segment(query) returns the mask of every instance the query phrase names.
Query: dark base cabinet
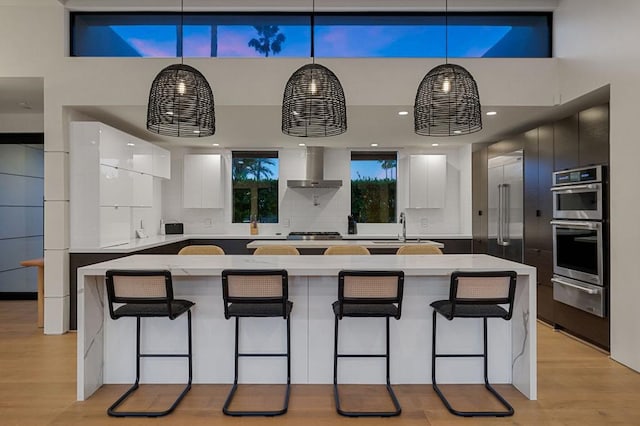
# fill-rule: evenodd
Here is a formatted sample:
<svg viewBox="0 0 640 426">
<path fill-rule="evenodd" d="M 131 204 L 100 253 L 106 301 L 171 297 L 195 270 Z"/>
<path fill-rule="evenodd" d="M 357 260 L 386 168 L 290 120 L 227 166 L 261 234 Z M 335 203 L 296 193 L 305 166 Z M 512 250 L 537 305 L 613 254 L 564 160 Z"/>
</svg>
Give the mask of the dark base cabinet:
<svg viewBox="0 0 640 426">
<path fill-rule="evenodd" d="M 556 329 L 566 330 L 573 335 L 608 351 L 610 348 L 609 318 L 601 318 L 570 306 L 559 302 L 555 302 L 554 307 L 554 324 Z"/>
<path fill-rule="evenodd" d="M 545 285 L 537 285 L 537 301 L 538 311 L 537 315 L 538 319 L 542 320 L 549 324 L 554 325 L 554 307 L 553 292 L 553 288 Z"/>
</svg>

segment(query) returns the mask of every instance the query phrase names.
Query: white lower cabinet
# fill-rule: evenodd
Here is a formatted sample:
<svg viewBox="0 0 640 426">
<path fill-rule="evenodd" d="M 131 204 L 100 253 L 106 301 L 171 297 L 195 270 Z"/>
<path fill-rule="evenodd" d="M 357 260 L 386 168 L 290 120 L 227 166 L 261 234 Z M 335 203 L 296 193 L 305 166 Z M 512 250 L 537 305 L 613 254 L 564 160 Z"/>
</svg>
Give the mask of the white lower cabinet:
<svg viewBox="0 0 640 426">
<path fill-rule="evenodd" d="M 217 154 L 186 154 L 184 158 L 183 193 L 183 208 L 222 208 L 222 190 L 221 155 Z"/>
</svg>

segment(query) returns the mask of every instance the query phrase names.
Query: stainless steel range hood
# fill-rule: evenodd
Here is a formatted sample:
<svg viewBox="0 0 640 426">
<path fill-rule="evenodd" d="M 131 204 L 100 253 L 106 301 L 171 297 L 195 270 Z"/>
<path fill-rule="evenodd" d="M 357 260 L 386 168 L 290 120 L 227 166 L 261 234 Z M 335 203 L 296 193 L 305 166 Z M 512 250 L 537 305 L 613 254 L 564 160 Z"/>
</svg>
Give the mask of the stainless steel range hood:
<svg viewBox="0 0 640 426">
<path fill-rule="evenodd" d="M 306 179 L 300 180 L 287 180 L 287 186 L 290 188 L 339 188 L 343 185 L 341 180 L 324 180 L 324 147 L 316 146 L 318 147 L 307 147 L 306 160 Z"/>
</svg>

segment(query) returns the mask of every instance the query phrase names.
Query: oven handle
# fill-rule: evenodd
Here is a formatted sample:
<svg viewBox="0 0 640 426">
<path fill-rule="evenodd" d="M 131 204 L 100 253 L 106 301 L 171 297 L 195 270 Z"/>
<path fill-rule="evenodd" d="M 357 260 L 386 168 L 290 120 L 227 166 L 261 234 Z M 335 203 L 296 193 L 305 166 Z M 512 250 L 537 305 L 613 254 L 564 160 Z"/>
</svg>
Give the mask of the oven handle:
<svg viewBox="0 0 640 426">
<path fill-rule="evenodd" d="M 595 295 L 600 293 L 601 291 L 598 289 L 594 289 L 586 287 L 585 287 L 571 283 L 555 278 L 551 278 L 551 282 L 570 287 L 577 289 L 591 295 Z"/>
<path fill-rule="evenodd" d="M 549 224 L 554 225 L 565 226 L 575 228 L 583 228 L 592 230 L 595 229 L 599 229 L 600 223 L 587 222 L 575 221 L 564 221 L 552 220 Z"/>
<path fill-rule="evenodd" d="M 584 184 L 582 185 L 577 185 L 553 187 L 550 188 L 550 191 L 564 191 L 568 193 L 570 193 L 574 190 L 589 189 L 600 189 L 600 185 L 598 184 Z"/>
</svg>

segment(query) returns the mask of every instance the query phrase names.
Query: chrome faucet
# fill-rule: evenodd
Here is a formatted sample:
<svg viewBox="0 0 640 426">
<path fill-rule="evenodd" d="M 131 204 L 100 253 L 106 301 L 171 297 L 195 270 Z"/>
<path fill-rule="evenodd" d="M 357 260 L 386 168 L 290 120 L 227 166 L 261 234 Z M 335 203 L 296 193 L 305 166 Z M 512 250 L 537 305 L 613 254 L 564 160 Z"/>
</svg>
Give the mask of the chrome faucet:
<svg viewBox="0 0 640 426">
<path fill-rule="evenodd" d="M 406 240 L 406 220 L 405 213 L 401 211 L 399 219 L 399 223 L 402 224 L 402 233 L 403 234 L 399 235 L 399 240 L 403 242 L 407 241 Z"/>
</svg>

